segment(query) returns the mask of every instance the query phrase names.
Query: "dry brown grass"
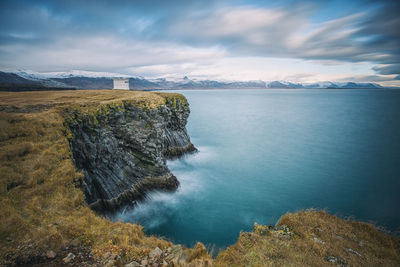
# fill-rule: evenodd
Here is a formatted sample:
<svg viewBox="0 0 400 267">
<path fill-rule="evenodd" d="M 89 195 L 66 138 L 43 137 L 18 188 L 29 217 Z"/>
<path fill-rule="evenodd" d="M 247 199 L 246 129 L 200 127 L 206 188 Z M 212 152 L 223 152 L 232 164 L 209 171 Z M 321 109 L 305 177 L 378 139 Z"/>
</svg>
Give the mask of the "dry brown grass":
<svg viewBox="0 0 400 267">
<path fill-rule="evenodd" d="M 164 98 L 161 93 L 146 92 L 140 91 L 108 90 L 74 90 L 70 91 L 51 91 L 29 92 L 21 92 L 17 93 L 13 92 L 0 92 L 0 105 L 14 106 L 19 108 L 28 106 L 49 107 L 57 106 L 59 107 L 77 104 L 81 105 L 100 104 L 115 103 L 125 101 L 133 101 L 137 103 L 145 103 L 153 107 L 155 107 L 165 102 Z"/>
<path fill-rule="evenodd" d="M 92 247 L 94 256 L 100 256 L 108 251 L 117 252 L 122 256 L 124 261 L 139 260 L 157 246 L 163 249 L 173 244 L 161 239 L 144 235 L 141 226 L 127 223 L 114 223 L 97 215 L 88 208 L 79 185 L 82 175 L 74 167 L 68 141 L 65 135 L 63 110 L 71 106 L 78 106 L 82 108 L 95 107 L 127 101 L 149 108 L 166 103 L 164 94 L 142 92 L 101 90 L 103 91 L 70 91 L 46 92 L 0 93 L 0 107 L 4 110 L 0 114 L 0 227 L 0 263 L 10 263 L 21 260 L 28 260 L 51 249 L 57 252 L 70 244 Z"/>
<path fill-rule="evenodd" d="M 303 211 L 295 213 L 288 213 L 280 218 L 277 225 L 287 225 L 296 233 L 289 239 L 281 238 L 271 235 L 262 235 L 254 233 L 241 233 L 238 242 L 219 254 L 215 262 L 217 266 L 336 266 L 325 259 L 330 256 L 340 257 L 350 266 L 400 266 L 400 244 L 399 239 L 389 236 L 379 231 L 372 225 L 360 222 L 344 220 L 323 211 Z M 349 249 L 360 254 L 351 253 Z"/>
</svg>

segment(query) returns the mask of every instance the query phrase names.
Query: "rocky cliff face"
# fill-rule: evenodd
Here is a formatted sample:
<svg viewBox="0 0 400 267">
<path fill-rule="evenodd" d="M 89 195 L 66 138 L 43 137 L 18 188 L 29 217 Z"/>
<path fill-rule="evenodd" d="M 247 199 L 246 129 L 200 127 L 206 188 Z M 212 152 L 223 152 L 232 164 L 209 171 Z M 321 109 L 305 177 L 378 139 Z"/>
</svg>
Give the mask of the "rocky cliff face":
<svg viewBox="0 0 400 267">
<path fill-rule="evenodd" d="M 171 173 L 166 165 L 166 159 L 178 157 L 196 150 L 192 144 L 185 128 L 190 111 L 188 103 L 183 96 L 166 97 L 166 103 L 156 108 L 148 108 L 127 102 L 103 105 L 94 112 L 83 112 L 78 109 L 73 109 L 69 111 L 70 116 L 67 120 L 67 124 L 71 132 L 69 139 L 75 163 L 78 169 L 82 170 L 84 174 L 84 180 L 81 186 L 88 202 L 92 209 L 99 211 L 113 211 L 125 205 L 133 204 L 137 201 L 143 199 L 149 190 L 175 190 L 179 184 L 177 178 Z"/>
</svg>

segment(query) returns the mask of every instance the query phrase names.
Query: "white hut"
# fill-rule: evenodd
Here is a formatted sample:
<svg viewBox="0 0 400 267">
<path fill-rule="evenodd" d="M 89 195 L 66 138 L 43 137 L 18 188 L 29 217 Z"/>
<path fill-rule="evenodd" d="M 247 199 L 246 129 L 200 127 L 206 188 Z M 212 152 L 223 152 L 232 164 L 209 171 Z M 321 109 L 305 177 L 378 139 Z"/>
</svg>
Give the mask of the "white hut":
<svg viewBox="0 0 400 267">
<path fill-rule="evenodd" d="M 113 89 L 116 89 L 129 90 L 129 79 L 127 78 L 113 78 Z"/>
</svg>

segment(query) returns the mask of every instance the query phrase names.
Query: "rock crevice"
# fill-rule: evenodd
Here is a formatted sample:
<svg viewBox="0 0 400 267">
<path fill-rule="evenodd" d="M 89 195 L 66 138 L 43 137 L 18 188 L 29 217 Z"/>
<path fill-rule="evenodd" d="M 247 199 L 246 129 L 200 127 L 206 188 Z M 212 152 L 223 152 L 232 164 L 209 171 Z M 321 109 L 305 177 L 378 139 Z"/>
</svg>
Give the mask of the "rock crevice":
<svg viewBox="0 0 400 267">
<path fill-rule="evenodd" d="M 137 201 L 143 199 L 148 191 L 155 190 L 175 190 L 179 185 L 177 178 L 171 173 L 166 164 L 166 159 L 179 157 L 187 153 L 195 152 L 196 149 L 191 142 L 185 127 L 190 112 L 188 103 L 184 97 L 176 97 L 166 98 L 165 104 L 161 105 L 156 108 L 146 108 L 127 102 L 103 105 L 94 112 L 83 112 L 78 108 L 72 109 L 68 111 L 69 116 L 66 123 L 70 132 L 69 138 L 75 164 L 77 168 L 83 172 L 84 179 L 81 185 L 88 203 L 92 209 L 102 212 L 109 211 L 114 211 L 126 205 L 133 204 Z"/>
</svg>

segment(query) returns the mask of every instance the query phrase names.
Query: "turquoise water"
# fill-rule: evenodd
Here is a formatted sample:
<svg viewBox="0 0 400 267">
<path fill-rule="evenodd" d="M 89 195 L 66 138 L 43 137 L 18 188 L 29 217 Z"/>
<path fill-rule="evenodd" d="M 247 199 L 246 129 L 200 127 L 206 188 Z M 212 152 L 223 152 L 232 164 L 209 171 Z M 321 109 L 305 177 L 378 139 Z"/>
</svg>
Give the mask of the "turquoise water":
<svg viewBox="0 0 400 267">
<path fill-rule="evenodd" d="M 148 200 L 132 211 L 117 215 L 119 219 L 142 224 L 147 233 L 163 236 L 172 241 L 192 246 L 197 240 L 219 249 L 236 242 L 239 232 L 250 230 L 254 222 L 273 225 L 284 212 L 310 208 L 326 208 L 331 212 L 365 221 L 372 221 L 393 231 L 400 228 L 400 91 L 389 90 L 192 90 L 178 91 L 185 95 L 190 103 L 191 113 L 187 127 L 193 143 L 200 152 L 168 163 L 169 167 L 181 182 L 181 186 L 175 194 L 151 193 Z"/>
</svg>

